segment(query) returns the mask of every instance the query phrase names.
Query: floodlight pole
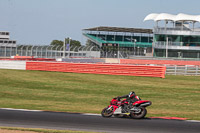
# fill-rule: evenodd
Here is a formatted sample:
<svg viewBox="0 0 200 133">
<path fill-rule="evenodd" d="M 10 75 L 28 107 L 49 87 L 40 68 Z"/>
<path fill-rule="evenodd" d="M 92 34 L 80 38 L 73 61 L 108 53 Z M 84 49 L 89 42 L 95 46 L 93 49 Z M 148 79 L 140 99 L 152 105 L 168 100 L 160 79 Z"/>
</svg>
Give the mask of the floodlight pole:
<svg viewBox="0 0 200 133">
<path fill-rule="evenodd" d="M 134 57 L 136 55 L 136 51 L 135 48 L 137 40 L 136 39 L 132 39 L 134 40 Z"/>
<path fill-rule="evenodd" d="M 166 37 L 166 58 L 168 58 L 168 37 Z"/>
<path fill-rule="evenodd" d="M 118 60 L 118 63 L 120 63 L 119 54 L 119 43 L 118 45 L 118 53 L 117 54 L 118 58 L 117 56 Z"/>
<path fill-rule="evenodd" d="M 63 49 L 63 58 L 65 58 L 65 45 L 66 41 L 65 43 L 66 38 L 64 38 Z"/>
<path fill-rule="evenodd" d="M 70 58 L 70 44 L 71 38 L 69 36 L 69 43 L 68 54 L 68 58 Z"/>
</svg>

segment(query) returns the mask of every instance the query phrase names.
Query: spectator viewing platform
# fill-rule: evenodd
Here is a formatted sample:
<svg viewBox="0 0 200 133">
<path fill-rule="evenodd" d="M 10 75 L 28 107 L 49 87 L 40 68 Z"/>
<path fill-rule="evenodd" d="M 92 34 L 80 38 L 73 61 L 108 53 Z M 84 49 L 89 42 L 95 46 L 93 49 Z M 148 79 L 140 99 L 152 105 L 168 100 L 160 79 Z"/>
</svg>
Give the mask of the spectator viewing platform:
<svg viewBox="0 0 200 133">
<path fill-rule="evenodd" d="M 83 36 L 85 36 L 89 43 L 92 45 L 98 46 L 101 50 L 101 57 L 104 58 L 128 58 L 132 56 L 152 56 L 152 51 L 153 33 L 152 29 L 131 28 L 111 27 L 104 27 L 100 26 L 102 27 L 98 27 L 86 29 L 83 30 Z"/>
<path fill-rule="evenodd" d="M 82 34 L 95 43 L 96 43 L 100 46 L 108 45 L 113 46 L 119 45 L 121 47 L 152 47 L 152 42 L 153 36 L 152 38 L 153 33 L 152 29 L 129 28 L 111 27 L 96 27 L 94 28 L 84 29 Z"/>
<path fill-rule="evenodd" d="M 174 15 L 165 13 L 155 14 L 157 13 L 154 13 L 147 15 L 143 21 L 152 20 L 156 22 L 156 24 L 153 30 L 154 42 L 153 48 L 154 50 L 154 56 L 165 57 L 169 57 L 190 58 L 199 58 L 200 56 L 200 30 L 199 26 L 200 20 L 200 15 L 189 15 L 181 13 Z M 160 24 L 162 25 L 164 26 L 160 26 Z"/>
</svg>

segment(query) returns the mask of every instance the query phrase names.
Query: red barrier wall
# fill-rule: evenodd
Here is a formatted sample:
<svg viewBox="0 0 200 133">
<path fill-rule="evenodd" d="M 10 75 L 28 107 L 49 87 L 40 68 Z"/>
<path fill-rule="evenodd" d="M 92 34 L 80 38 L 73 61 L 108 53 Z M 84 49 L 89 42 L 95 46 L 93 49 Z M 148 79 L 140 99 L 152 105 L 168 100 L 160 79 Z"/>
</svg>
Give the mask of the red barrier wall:
<svg viewBox="0 0 200 133">
<path fill-rule="evenodd" d="M 71 63 L 66 63 L 48 62 L 27 62 L 26 65 L 26 70 L 32 70 L 51 71 L 65 72 L 82 73 L 103 74 L 114 75 L 120 75 L 137 76 L 156 77 L 165 78 L 165 74 L 166 68 L 165 66 L 143 66 L 125 65 L 120 65 L 96 64 L 89 64 Z"/>
<path fill-rule="evenodd" d="M 15 59 L 18 59 L 16 58 L 21 59 L 28 59 L 29 57 L 29 59 L 34 57 L 30 56 L 14 56 Z"/>
<path fill-rule="evenodd" d="M 0 60 L 17 60 L 30 61 L 56 61 L 56 59 L 44 58 L 0 58 Z"/>
<path fill-rule="evenodd" d="M 151 60 L 139 59 L 141 60 L 137 59 L 121 59 L 120 62 L 122 64 L 141 64 L 139 65 L 146 64 L 152 64 L 165 65 L 163 64 L 172 65 L 199 65 L 200 67 L 200 61 L 191 61 L 175 60 Z"/>
</svg>

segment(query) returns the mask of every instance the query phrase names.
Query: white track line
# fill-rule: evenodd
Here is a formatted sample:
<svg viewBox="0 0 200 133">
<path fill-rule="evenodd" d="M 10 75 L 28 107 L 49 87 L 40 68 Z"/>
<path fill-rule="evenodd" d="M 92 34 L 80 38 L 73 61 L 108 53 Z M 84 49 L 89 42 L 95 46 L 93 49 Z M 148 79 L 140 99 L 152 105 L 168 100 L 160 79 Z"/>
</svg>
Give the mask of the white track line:
<svg viewBox="0 0 200 133">
<path fill-rule="evenodd" d="M 23 109 L 19 109 L 7 108 L 0 108 L 1 109 L 5 110 L 18 111 L 22 111 L 35 112 L 42 112 L 44 111 L 38 110 L 33 110 Z"/>
<path fill-rule="evenodd" d="M 96 114 L 88 113 L 84 113 L 80 115 L 84 115 L 95 116 L 102 116 L 100 114 Z"/>
<path fill-rule="evenodd" d="M 200 121 L 196 120 L 185 120 L 188 122 L 199 122 L 200 124 Z"/>
<path fill-rule="evenodd" d="M 46 111 L 39 110 L 35 110 L 21 109 L 7 108 L 0 108 L 0 109 L 5 110 L 18 111 L 22 111 L 35 112 L 44 112 Z M 101 114 L 97 114 L 87 113 L 79 113 L 82 115 L 95 116 L 101 116 Z M 54 112 L 53 110 L 52 112 Z M 66 111 L 66 113 L 67 113 L 67 112 Z"/>
</svg>

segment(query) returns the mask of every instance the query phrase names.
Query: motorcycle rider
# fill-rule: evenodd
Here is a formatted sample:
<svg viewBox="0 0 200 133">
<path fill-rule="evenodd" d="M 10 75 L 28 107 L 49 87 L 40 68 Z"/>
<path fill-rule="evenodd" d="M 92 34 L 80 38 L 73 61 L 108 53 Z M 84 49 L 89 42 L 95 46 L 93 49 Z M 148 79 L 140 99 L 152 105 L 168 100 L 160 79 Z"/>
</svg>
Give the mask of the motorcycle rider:
<svg viewBox="0 0 200 133">
<path fill-rule="evenodd" d="M 120 96 L 116 98 L 120 101 L 121 98 L 126 98 L 126 99 L 129 103 L 129 109 L 133 108 L 132 107 L 132 103 L 136 102 L 137 101 L 141 100 L 135 93 L 134 91 L 131 91 L 128 95 Z"/>
</svg>

